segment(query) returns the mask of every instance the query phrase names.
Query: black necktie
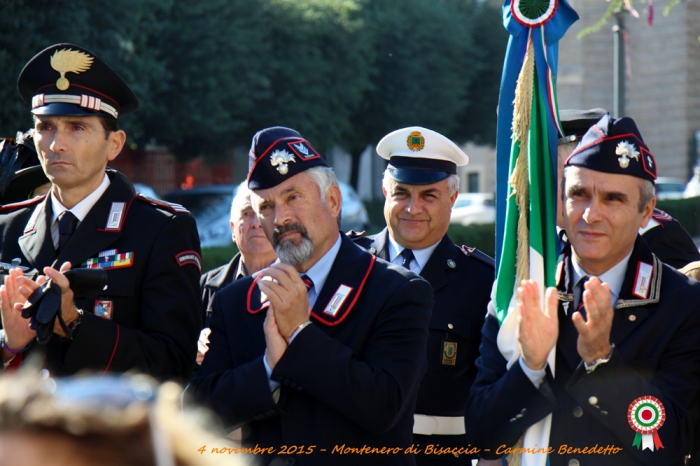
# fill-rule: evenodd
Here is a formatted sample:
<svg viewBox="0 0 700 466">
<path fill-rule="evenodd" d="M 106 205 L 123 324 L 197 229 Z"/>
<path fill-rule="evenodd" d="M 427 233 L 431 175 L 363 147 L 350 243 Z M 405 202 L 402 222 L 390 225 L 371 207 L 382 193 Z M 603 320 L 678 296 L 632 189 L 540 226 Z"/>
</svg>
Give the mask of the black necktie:
<svg viewBox="0 0 700 466">
<path fill-rule="evenodd" d="M 578 332 L 572 320 L 572 316 L 576 311 L 580 312 L 584 320 L 586 315 L 582 296 L 584 289 L 584 285 L 590 277 L 584 275 L 574 287 L 578 300 L 573 302 L 566 313 L 560 313 L 560 321 L 559 326 L 560 332 L 557 345 L 563 353 L 571 369 L 574 369 L 580 361 L 580 357 L 577 350 Z M 559 361 L 557 358 L 557 366 L 559 366 Z M 561 307 L 566 310 L 566 305 Z"/>
<path fill-rule="evenodd" d="M 580 312 L 583 318 L 586 319 L 586 313 L 583 300 L 583 294 L 585 290 L 584 286 L 590 278 L 589 276 L 583 276 L 579 281 L 577 285 L 578 291 L 578 298 L 579 302 L 576 308 L 576 311 Z"/>
<path fill-rule="evenodd" d="M 312 280 L 305 274 L 300 276 L 302 277 L 301 278 L 307 288 L 307 292 L 309 291 L 313 288 L 314 284 Z"/>
<path fill-rule="evenodd" d="M 76 228 L 79 222 L 76 216 L 72 212 L 68 211 L 64 211 L 59 215 L 58 220 L 59 241 L 59 245 L 57 251 L 61 252 L 70 239 Z"/>
<path fill-rule="evenodd" d="M 403 258 L 402 266 L 410 270 L 410 263 L 415 259 L 414 254 L 412 250 L 408 249 L 404 249 L 400 255 L 404 257 Z"/>
</svg>

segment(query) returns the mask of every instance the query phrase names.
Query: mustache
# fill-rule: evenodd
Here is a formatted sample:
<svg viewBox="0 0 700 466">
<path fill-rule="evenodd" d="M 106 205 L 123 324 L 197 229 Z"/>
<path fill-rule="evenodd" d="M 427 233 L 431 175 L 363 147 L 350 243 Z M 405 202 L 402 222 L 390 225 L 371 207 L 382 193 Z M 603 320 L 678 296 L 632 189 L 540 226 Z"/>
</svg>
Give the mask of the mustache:
<svg viewBox="0 0 700 466">
<path fill-rule="evenodd" d="M 288 232 L 295 231 L 299 232 L 302 236 L 302 237 L 310 240 L 311 239 L 306 228 L 300 223 L 289 223 L 275 228 L 273 234 L 273 246 L 279 244 L 279 240 L 282 235 Z"/>
</svg>

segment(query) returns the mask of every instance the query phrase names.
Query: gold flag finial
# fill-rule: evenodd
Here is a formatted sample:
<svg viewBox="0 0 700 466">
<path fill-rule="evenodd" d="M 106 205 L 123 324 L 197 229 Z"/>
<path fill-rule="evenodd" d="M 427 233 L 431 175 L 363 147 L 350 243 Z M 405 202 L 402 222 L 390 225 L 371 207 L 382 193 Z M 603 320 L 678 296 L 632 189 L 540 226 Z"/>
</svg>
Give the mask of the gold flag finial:
<svg viewBox="0 0 700 466">
<path fill-rule="evenodd" d="M 54 53 L 51 58 L 51 67 L 60 73 L 60 78 L 56 81 L 56 85 L 59 90 L 64 91 L 70 87 L 70 82 L 65 77 L 65 73 L 70 72 L 77 74 L 89 70 L 93 62 L 94 58 L 88 54 L 78 51 L 74 51 L 70 49 L 63 49 Z"/>
</svg>

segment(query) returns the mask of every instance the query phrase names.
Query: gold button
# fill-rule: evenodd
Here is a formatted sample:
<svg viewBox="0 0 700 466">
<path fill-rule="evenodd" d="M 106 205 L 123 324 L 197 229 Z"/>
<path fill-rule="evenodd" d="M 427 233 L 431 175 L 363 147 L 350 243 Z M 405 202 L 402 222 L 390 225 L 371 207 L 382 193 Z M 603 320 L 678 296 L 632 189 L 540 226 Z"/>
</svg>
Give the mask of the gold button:
<svg viewBox="0 0 700 466">
<path fill-rule="evenodd" d="M 448 324 L 448 329 L 452 330 L 454 328 L 453 324 L 449 323 Z"/>
<path fill-rule="evenodd" d="M 636 321 L 636 315 L 633 315 L 633 314 L 628 317 L 629 321 L 633 322 Z"/>
<path fill-rule="evenodd" d="M 594 406 L 598 404 L 598 400 L 597 397 L 594 396 L 590 396 L 588 400 L 589 404 L 593 405 Z"/>
</svg>

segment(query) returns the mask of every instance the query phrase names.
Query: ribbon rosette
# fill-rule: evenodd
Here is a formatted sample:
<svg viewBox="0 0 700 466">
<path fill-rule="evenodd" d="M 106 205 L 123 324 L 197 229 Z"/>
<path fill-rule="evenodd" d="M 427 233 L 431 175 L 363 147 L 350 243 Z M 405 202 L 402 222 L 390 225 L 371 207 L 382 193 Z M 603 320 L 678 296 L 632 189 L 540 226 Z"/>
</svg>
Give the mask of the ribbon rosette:
<svg viewBox="0 0 700 466">
<path fill-rule="evenodd" d="M 666 418 L 664 405 L 656 398 L 651 396 L 639 397 L 631 403 L 628 409 L 628 421 L 630 426 L 636 433 L 633 446 L 644 449 L 649 448 L 652 452 L 655 449 L 664 448 L 658 435 L 657 431 L 663 424 Z"/>
</svg>

